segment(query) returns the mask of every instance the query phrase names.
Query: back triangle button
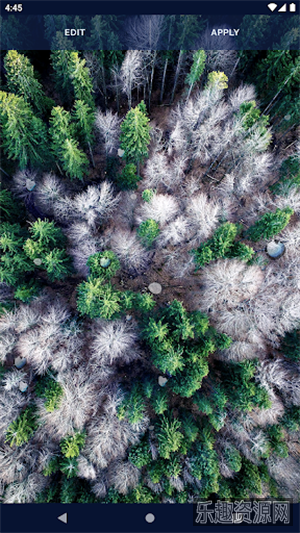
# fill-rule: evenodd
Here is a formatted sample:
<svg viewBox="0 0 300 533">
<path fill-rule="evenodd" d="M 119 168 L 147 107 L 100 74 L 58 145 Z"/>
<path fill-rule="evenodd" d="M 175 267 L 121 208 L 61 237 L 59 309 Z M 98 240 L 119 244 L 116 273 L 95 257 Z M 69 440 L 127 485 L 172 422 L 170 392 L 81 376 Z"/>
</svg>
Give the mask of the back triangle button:
<svg viewBox="0 0 300 533">
<path fill-rule="evenodd" d="M 68 519 L 67 513 L 65 513 L 63 514 L 58 517 L 56 518 L 67 525 Z"/>
</svg>

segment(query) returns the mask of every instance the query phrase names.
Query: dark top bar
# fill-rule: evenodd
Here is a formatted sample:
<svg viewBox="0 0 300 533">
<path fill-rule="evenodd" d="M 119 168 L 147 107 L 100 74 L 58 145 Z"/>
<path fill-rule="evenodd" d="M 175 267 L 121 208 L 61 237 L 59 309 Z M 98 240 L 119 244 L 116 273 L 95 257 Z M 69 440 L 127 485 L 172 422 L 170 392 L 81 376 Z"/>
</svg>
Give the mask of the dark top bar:
<svg viewBox="0 0 300 533">
<path fill-rule="evenodd" d="M 187 15 L 177 15 L 171 12 L 177 19 L 177 26 L 170 24 L 170 16 L 158 14 L 137 15 L 115 15 L 112 20 L 111 15 L 85 15 L 71 14 L 55 15 L 51 14 L 43 15 L 8 14 L 3 20 L 1 38 L 1 49 L 53 50 L 69 48 L 80 50 L 125 50 L 132 47 L 132 39 L 128 39 L 127 28 L 132 22 L 131 18 L 135 19 L 134 31 L 141 27 L 144 38 L 136 37 L 134 45 L 135 49 L 143 50 L 154 49 L 159 50 L 196 49 L 203 48 L 207 50 L 267 50 L 276 49 L 299 50 L 299 35 L 296 30 L 299 25 L 299 15 L 293 16 L 284 13 L 277 16 L 263 15 L 260 22 L 267 31 L 257 28 L 257 15 L 253 14 L 241 15 L 221 14 L 207 15 L 193 14 L 193 33 L 185 32 L 184 41 L 178 39 L 178 32 L 180 27 L 185 24 Z M 157 17 L 163 18 L 163 30 L 158 40 L 153 38 L 152 25 Z M 110 9 L 116 4 L 112 1 Z"/>
<path fill-rule="evenodd" d="M 25 1 L 22 5 L 22 12 L 20 13 L 11 9 L 9 12 L 5 9 L 8 4 L 11 8 L 15 5 L 19 5 L 12 2 L 1 1 L 1 16 L 9 16 L 11 13 L 27 15 L 65 14 L 84 15 L 107 14 L 124 14 L 128 15 L 145 14 L 200 14 L 207 15 L 211 14 L 228 15 L 243 15 L 247 14 L 270 15 L 274 16 L 278 15 L 277 9 L 272 13 L 268 7 L 268 1 L 206 1 L 189 0 L 187 1 L 134 1 L 111 0 L 109 1 L 87 1 L 81 2 L 77 1 L 73 2 L 65 1 L 58 2 L 46 1 Z M 299 13 L 299 2 L 287 2 L 287 10 L 284 15 L 288 17 L 295 14 L 295 12 L 289 13 L 289 7 L 291 3 L 295 4 L 296 8 L 296 13 Z M 284 3 L 278 2 L 278 10 Z"/>
</svg>

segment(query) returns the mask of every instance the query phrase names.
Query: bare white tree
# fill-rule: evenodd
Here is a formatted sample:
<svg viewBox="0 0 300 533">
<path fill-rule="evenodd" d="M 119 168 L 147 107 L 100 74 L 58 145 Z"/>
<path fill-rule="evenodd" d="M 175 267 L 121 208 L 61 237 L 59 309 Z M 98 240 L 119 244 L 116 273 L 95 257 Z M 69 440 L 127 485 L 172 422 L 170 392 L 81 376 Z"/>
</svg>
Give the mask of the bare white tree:
<svg viewBox="0 0 300 533">
<path fill-rule="evenodd" d="M 170 195 L 155 194 L 149 202 L 145 202 L 141 207 L 139 211 L 137 219 L 138 223 L 148 219 L 153 219 L 157 222 L 162 226 L 174 218 L 178 212 L 179 208 L 178 204 L 174 197 Z"/>
<path fill-rule="evenodd" d="M 30 473 L 23 481 L 11 483 L 6 489 L 4 494 L 3 503 L 7 504 L 12 503 L 34 503 L 37 495 L 49 484 L 49 479 L 41 474 L 35 473 Z"/>
<path fill-rule="evenodd" d="M 5 484 L 22 481 L 30 472 L 36 470 L 38 465 L 38 450 L 31 442 L 18 447 L 12 447 L 4 443 L 0 450 L 0 464 L 1 478 Z"/>
<path fill-rule="evenodd" d="M 29 331 L 20 336 L 17 346 L 18 353 L 23 357 L 27 359 L 27 361 L 33 368 L 35 372 L 42 375 L 45 374 L 51 363 L 53 358 L 53 353 L 59 342 L 60 329 L 59 325 L 55 325 L 44 325 Z"/>
<path fill-rule="evenodd" d="M 10 331 L 11 333 L 13 329 L 15 329 L 17 321 L 16 315 L 14 311 L 12 311 L 4 310 L 3 314 L 0 317 L 0 334 Z"/>
<path fill-rule="evenodd" d="M 145 50 L 148 56 L 149 70 L 149 109 L 151 104 L 151 98 L 154 75 L 154 71 L 157 57 L 157 51 L 159 48 L 159 43 L 161 35 L 163 29 L 164 15 L 158 15 L 152 14 L 150 15 L 140 15 L 127 19 L 126 26 L 125 37 L 128 49 L 135 50 Z"/>
<path fill-rule="evenodd" d="M 274 394 L 273 390 L 268 387 L 268 391 L 269 397 L 272 403 L 271 407 L 266 409 L 260 409 L 256 408 L 251 411 L 247 413 L 247 425 L 251 427 L 257 427 L 255 426 L 264 427 L 268 425 L 273 425 L 279 423 L 279 419 L 283 416 L 284 412 L 284 405 L 278 396 Z"/>
<path fill-rule="evenodd" d="M 9 371 L 11 372 L 6 372 L 3 379 L 3 384 L 5 391 L 9 391 L 15 388 L 19 387 L 20 382 L 25 380 L 27 376 L 27 374 L 15 368 L 14 368 Z"/>
<path fill-rule="evenodd" d="M 129 461 L 116 461 L 111 464 L 108 469 L 108 480 L 109 484 L 115 488 L 120 494 L 127 494 L 129 491 L 137 486 L 141 475 L 140 470 Z"/>
<path fill-rule="evenodd" d="M 37 172 L 28 170 L 30 169 L 23 170 L 19 170 L 13 177 L 13 190 L 19 198 L 25 201 L 29 200 L 32 197 L 34 189 L 38 181 L 38 177 Z"/>
<path fill-rule="evenodd" d="M 300 405 L 300 369 L 296 367 L 296 365 L 278 358 L 271 361 L 265 361 L 261 364 L 259 376 L 259 380 L 264 384 L 266 382 L 272 387 L 280 391 L 287 401 L 298 406 Z"/>
<path fill-rule="evenodd" d="M 132 98 L 132 90 L 137 87 L 142 83 L 143 79 L 143 53 L 136 49 L 132 50 L 127 50 L 126 54 L 121 67 L 120 76 L 122 81 L 123 87 L 123 92 L 127 95 L 129 107 L 131 110 Z"/>
<path fill-rule="evenodd" d="M 68 222 L 74 217 L 73 212 L 73 205 L 72 198 L 71 198 L 67 196 L 61 196 L 63 197 L 58 197 L 53 204 L 53 210 L 55 219 L 58 219 L 59 221 Z"/>
<path fill-rule="evenodd" d="M 49 437 L 52 441 L 57 442 L 66 436 L 72 434 L 76 430 L 82 430 L 89 419 L 97 412 L 99 397 L 95 384 L 90 378 L 84 367 L 80 366 L 79 368 L 68 371 L 58 374 L 57 379 L 63 389 L 63 396 L 59 408 L 51 412 L 46 411 L 43 400 L 37 400 L 38 413 L 43 426 L 37 431 L 37 439 L 40 431 L 41 437 L 47 433 Z"/>
<path fill-rule="evenodd" d="M 21 410 L 26 404 L 28 400 L 27 395 L 22 394 L 18 389 L 13 388 L 12 390 L 8 391 L 3 388 L 0 392 L 0 441 L 4 440 L 5 435 L 9 425 L 17 418 L 21 411 Z"/>
<path fill-rule="evenodd" d="M 213 156 L 220 153 L 220 144 L 222 148 L 222 136 L 223 136 L 221 128 L 222 121 L 226 119 L 229 113 L 229 106 L 222 102 L 217 104 L 211 108 L 208 116 L 199 124 L 195 124 L 192 135 L 193 158 L 194 157 L 205 163 L 209 162 Z"/>
<path fill-rule="evenodd" d="M 77 328 L 76 322 L 73 321 L 63 327 L 61 331 L 59 345 L 53 354 L 51 365 L 55 371 L 62 372 L 72 368 L 77 365 L 82 361 L 82 349 L 84 344 L 84 340 Z"/>
<path fill-rule="evenodd" d="M 100 135 L 101 140 L 104 144 L 104 146 L 106 157 L 109 155 L 116 154 L 117 149 L 119 145 L 120 127 L 121 119 L 114 113 L 110 109 L 103 112 L 99 109 L 98 109 L 95 116 L 95 126 Z"/>
<path fill-rule="evenodd" d="M 225 361 L 243 361 L 246 359 L 253 359 L 258 357 L 261 352 L 261 346 L 259 349 L 256 345 L 249 342 L 241 341 L 234 341 L 229 348 L 218 353 L 217 357 Z"/>
<path fill-rule="evenodd" d="M 226 259 L 220 260 L 207 266 L 203 271 L 202 277 L 203 287 L 203 294 L 201 297 L 201 308 L 207 310 L 210 308 L 214 310 L 227 308 L 230 309 L 238 306 L 241 302 L 245 301 L 254 296 L 258 291 L 262 283 L 264 277 L 263 273 L 259 267 L 254 265 L 248 267 L 243 261 Z"/>
<path fill-rule="evenodd" d="M 75 245 L 80 243 L 81 244 L 90 238 L 91 234 L 91 229 L 89 225 L 85 222 L 74 222 L 67 228 L 66 233 L 68 237 L 72 242 Z"/>
<path fill-rule="evenodd" d="M 137 334 L 132 325 L 122 320 L 115 320 L 112 322 L 108 321 L 98 320 L 97 325 L 96 333 L 90 348 L 94 360 L 96 364 L 100 364 L 104 363 L 113 364 L 116 360 L 121 360 L 128 363 L 137 357 L 137 347 L 136 349 Z"/>
<path fill-rule="evenodd" d="M 290 187 L 286 194 L 278 196 L 275 199 L 275 204 L 278 208 L 282 209 L 286 207 L 291 207 L 298 216 L 300 216 L 300 191 L 299 193 L 298 188 L 295 184 L 293 187 Z"/>
<path fill-rule="evenodd" d="M 204 193 L 199 193 L 188 200 L 186 208 L 188 219 L 191 229 L 192 246 L 196 246 L 211 236 L 213 232 L 216 228 L 221 214 L 221 205 L 212 200 L 209 200 L 208 196 Z"/>
<path fill-rule="evenodd" d="M 8 332 L 2 334 L 0 338 L 0 361 L 5 364 L 8 355 L 11 354 L 16 344 L 17 340 L 16 336 L 14 333 L 7 331 Z"/>
<path fill-rule="evenodd" d="M 180 154 L 186 153 L 187 147 L 188 145 L 186 137 L 186 133 L 184 125 L 184 121 L 182 121 L 181 118 L 177 119 L 171 131 L 168 141 L 168 154 L 171 155 L 174 153 L 179 155 Z"/>
<path fill-rule="evenodd" d="M 232 71 L 237 60 L 237 54 L 236 50 L 224 48 L 225 49 L 214 50 L 216 49 L 206 49 L 206 69 L 209 71 L 221 71 L 225 73 L 229 77 Z"/>
<path fill-rule="evenodd" d="M 233 110 L 235 112 L 239 110 L 241 104 L 248 101 L 255 100 L 256 96 L 255 91 L 255 87 L 252 85 L 241 85 L 231 93 L 229 99 L 231 105 Z"/>
<path fill-rule="evenodd" d="M 87 261 L 90 256 L 102 250 L 102 247 L 96 238 L 91 238 L 91 237 L 86 240 L 79 243 L 72 248 L 68 249 L 68 253 L 72 256 L 73 260 L 74 267 L 78 273 L 86 277 L 90 274 L 89 269 L 87 265 Z"/>
<path fill-rule="evenodd" d="M 117 256 L 120 261 L 123 268 L 131 274 L 136 274 L 144 271 L 149 263 L 149 254 L 141 244 L 135 232 L 128 231 L 116 230 L 111 237 L 111 248 Z"/>
<path fill-rule="evenodd" d="M 42 180 L 38 182 L 35 191 L 35 201 L 38 206 L 43 212 L 47 214 L 52 215 L 54 211 L 54 203 L 58 201 L 65 193 L 65 189 L 60 179 L 52 173 L 44 174 Z"/>
<path fill-rule="evenodd" d="M 113 392 L 106 387 L 103 391 L 103 395 L 107 395 L 107 399 L 103 406 L 103 414 L 95 420 L 91 421 L 87 429 L 87 438 L 83 452 L 93 464 L 102 469 L 106 468 L 111 462 L 125 457 L 127 450 L 129 444 L 137 444 L 151 422 L 147 416 L 137 424 L 130 424 L 126 419 L 120 421 L 117 416 L 117 408 L 122 402 L 123 394 L 120 388 L 115 384 Z"/>
<path fill-rule="evenodd" d="M 154 50 L 158 49 L 158 45 L 163 26 L 164 16 L 162 15 L 138 15 L 133 17 L 128 18 L 126 22 L 126 32 L 125 36 L 126 48 L 133 50 Z"/>
<path fill-rule="evenodd" d="M 151 490 L 152 491 L 157 494 L 161 493 L 163 491 L 163 487 L 161 483 L 153 483 L 150 478 L 146 477 L 145 479 L 145 483 Z"/>
<path fill-rule="evenodd" d="M 85 220 L 88 225 L 93 228 L 95 227 L 97 221 L 104 221 L 111 215 L 118 203 L 120 198 L 119 196 L 114 196 L 113 188 L 112 184 L 107 181 L 103 181 L 99 187 L 93 186 L 89 186 L 87 190 L 75 196 L 73 200 L 73 217 Z"/>
<path fill-rule="evenodd" d="M 180 246 L 174 248 L 169 247 L 162 252 L 163 257 L 166 262 L 166 269 L 176 278 L 185 278 L 193 273 L 195 269 L 195 265 L 194 260 L 191 254 L 189 254 L 187 250 L 182 250 Z"/>
<path fill-rule="evenodd" d="M 106 496 L 107 492 L 107 481 L 104 475 L 102 470 L 101 472 L 94 481 L 91 482 L 91 487 L 92 491 L 96 496 L 98 498 L 103 498 Z"/>
<path fill-rule="evenodd" d="M 41 315 L 39 307 L 37 302 L 33 301 L 30 306 L 28 305 L 20 305 L 15 314 L 15 320 L 16 322 L 15 329 L 18 334 L 21 334 L 26 331 L 41 323 Z"/>
<path fill-rule="evenodd" d="M 298 326 L 300 319 L 300 294 L 299 290 L 295 290 L 293 282 L 282 284 L 282 275 L 278 275 L 272 263 L 265 269 L 265 278 L 260 290 L 255 299 L 249 301 L 249 308 L 252 314 L 253 320 L 257 328 L 273 345 L 278 346 L 280 342 L 280 336 L 284 336 L 285 332 L 290 331 Z"/>
<path fill-rule="evenodd" d="M 258 329 L 253 319 L 253 315 L 245 303 L 241 303 L 235 308 L 231 309 L 225 308 L 216 313 L 212 310 L 210 314 L 221 332 L 225 333 L 231 337 L 240 341 L 256 344 L 261 347 L 265 346 L 264 336 Z"/>
<path fill-rule="evenodd" d="M 163 247 L 169 244 L 174 245 L 179 245 L 185 241 L 190 231 L 190 225 L 188 219 L 180 215 L 164 227 L 160 234 L 157 242 L 159 247 Z"/>
<path fill-rule="evenodd" d="M 92 462 L 102 469 L 107 467 L 110 462 L 117 458 L 125 458 L 128 441 L 124 438 L 122 430 L 122 425 L 116 416 L 103 416 L 98 418 L 97 417 L 97 422 L 91 425 L 88 430 L 88 434 L 85 447 L 84 449 Z"/>
<path fill-rule="evenodd" d="M 178 492 L 182 492 L 184 490 L 185 486 L 183 481 L 180 477 L 176 477 L 172 476 L 170 478 L 170 485 L 174 487 Z"/>
<path fill-rule="evenodd" d="M 145 166 L 144 172 L 146 178 L 143 182 L 144 188 L 153 188 L 157 187 L 161 183 L 165 184 L 172 182 L 172 171 L 168 162 L 167 156 L 162 152 L 155 152 L 148 160 Z"/>
<path fill-rule="evenodd" d="M 286 498 L 291 498 L 295 504 L 299 498 L 299 486 L 300 482 L 299 467 L 299 461 L 294 457 L 290 455 L 286 458 L 275 457 L 273 455 L 266 461 L 270 475 L 275 479 L 280 488 L 280 493 Z"/>
<path fill-rule="evenodd" d="M 95 480 L 97 475 L 97 472 L 93 464 L 88 461 L 87 458 L 80 454 L 77 460 L 78 468 L 78 477 L 85 479 L 91 480 Z"/>
</svg>

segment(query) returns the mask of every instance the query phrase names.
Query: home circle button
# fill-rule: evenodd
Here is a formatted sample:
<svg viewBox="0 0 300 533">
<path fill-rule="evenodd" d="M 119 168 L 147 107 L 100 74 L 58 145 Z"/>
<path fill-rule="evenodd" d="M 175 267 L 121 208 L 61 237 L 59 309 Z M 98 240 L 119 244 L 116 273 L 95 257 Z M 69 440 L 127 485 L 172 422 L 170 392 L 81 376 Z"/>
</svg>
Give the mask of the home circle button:
<svg viewBox="0 0 300 533">
<path fill-rule="evenodd" d="M 153 523 L 155 519 L 155 517 L 153 513 L 148 513 L 145 517 L 146 522 L 151 523 Z"/>
</svg>

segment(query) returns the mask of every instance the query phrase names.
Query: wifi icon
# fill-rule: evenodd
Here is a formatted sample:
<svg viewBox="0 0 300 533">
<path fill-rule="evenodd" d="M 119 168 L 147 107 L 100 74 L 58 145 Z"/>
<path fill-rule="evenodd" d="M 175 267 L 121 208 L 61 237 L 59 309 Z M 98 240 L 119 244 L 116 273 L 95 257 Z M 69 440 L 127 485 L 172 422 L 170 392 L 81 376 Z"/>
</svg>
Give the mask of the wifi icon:
<svg viewBox="0 0 300 533">
<path fill-rule="evenodd" d="M 277 4 L 275 3 L 269 3 L 267 7 L 273 12 L 277 7 Z"/>
</svg>

